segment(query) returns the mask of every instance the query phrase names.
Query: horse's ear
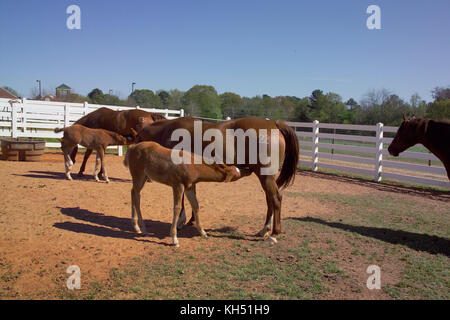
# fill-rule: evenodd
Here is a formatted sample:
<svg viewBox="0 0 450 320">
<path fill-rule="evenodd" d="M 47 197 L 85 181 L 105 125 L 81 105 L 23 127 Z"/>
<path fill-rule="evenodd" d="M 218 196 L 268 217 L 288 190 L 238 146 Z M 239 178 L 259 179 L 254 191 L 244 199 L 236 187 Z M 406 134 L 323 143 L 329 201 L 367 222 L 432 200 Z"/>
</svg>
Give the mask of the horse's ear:
<svg viewBox="0 0 450 320">
<path fill-rule="evenodd" d="M 403 121 L 407 121 L 405 114 L 404 112 L 403 115 Z"/>
<path fill-rule="evenodd" d="M 131 133 L 134 138 L 136 138 L 137 134 L 136 130 L 134 128 L 130 128 Z"/>
</svg>

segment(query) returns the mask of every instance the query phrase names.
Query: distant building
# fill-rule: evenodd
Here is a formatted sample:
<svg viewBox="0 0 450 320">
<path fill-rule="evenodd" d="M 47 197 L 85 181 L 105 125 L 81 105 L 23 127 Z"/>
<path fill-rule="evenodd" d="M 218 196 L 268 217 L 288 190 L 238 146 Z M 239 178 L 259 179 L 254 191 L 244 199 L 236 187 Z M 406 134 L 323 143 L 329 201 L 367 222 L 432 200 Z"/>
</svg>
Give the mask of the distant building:
<svg viewBox="0 0 450 320">
<path fill-rule="evenodd" d="M 11 93 L 7 90 L 3 88 L 0 88 L 0 98 L 15 99 L 20 98 L 18 97 L 17 97 L 13 94 Z"/>
<path fill-rule="evenodd" d="M 49 94 L 41 98 L 42 101 L 56 101 L 56 96 L 52 94 Z"/>
<path fill-rule="evenodd" d="M 59 98 L 64 98 L 70 95 L 71 93 L 71 88 L 68 86 L 64 84 L 62 84 L 56 88 L 56 97 Z"/>
</svg>

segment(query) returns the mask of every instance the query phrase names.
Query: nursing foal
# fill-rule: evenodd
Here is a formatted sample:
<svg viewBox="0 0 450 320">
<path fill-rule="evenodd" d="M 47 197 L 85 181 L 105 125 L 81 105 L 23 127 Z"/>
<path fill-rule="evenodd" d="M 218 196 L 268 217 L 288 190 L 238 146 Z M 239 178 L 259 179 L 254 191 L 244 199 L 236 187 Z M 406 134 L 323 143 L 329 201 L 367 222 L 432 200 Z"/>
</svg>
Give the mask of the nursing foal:
<svg viewBox="0 0 450 320">
<path fill-rule="evenodd" d="M 64 154 L 65 163 L 66 177 L 71 180 L 70 170 L 73 166 L 73 162 L 70 156 L 72 152 L 79 144 L 89 149 L 96 151 L 96 160 L 94 172 L 93 174 L 96 181 L 99 181 L 97 170 L 98 166 L 101 165 L 106 182 L 109 182 L 108 177 L 104 163 L 105 153 L 107 146 L 114 145 L 124 145 L 128 143 L 127 139 L 123 136 L 114 132 L 102 129 L 91 129 L 78 124 L 73 124 L 72 126 L 68 127 L 54 129 L 55 134 L 64 130 L 63 138 L 59 139 L 61 142 L 61 148 Z"/>
<path fill-rule="evenodd" d="M 194 164 L 193 158 L 193 154 L 183 151 L 173 150 L 173 152 L 179 152 L 179 155 L 190 158 L 190 164 L 185 162 L 178 164 L 173 163 L 171 155 L 172 150 L 164 147 L 155 142 L 148 141 L 139 143 L 129 148 L 124 160 L 124 165 L 129 168 L 133 181 L 133 185 L 131 192 L 132 225 L 137 233 L 146 233 L 145 225 L 141 215 L 140 204 L 140 193 L 148 177 L 152 180 L 172 187 L 173 193 L 173 219 L 170 232 L 174 245 L 178 247 L 179 243 L 177 237 L 177 223 L 182 207 L 183 192 L 192 206 L 196 227 L 201 235 L 206 237 L 207 235 L 200 223 L 198 212 L 199 212 L 199 207 L 195 191 L 195 184 L 199 182 L 227 182 L 234 181 L 243 176 L 251 174 L 251 172 L 241 172 L 237 167 L 221 164 L 207 164 L 203 162 L 200 164 Z"/>
</svg>

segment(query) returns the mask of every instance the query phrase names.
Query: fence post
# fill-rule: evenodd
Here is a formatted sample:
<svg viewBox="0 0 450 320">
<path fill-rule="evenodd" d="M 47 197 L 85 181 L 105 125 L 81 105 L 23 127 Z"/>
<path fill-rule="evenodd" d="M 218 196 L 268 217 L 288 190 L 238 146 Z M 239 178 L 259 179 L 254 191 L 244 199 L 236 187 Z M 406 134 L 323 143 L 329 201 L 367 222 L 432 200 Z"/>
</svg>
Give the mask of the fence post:
<svg viewBox="0 0 450 320">
<path fill-rule="evenodd" d="M 184 109 L 180 109 L 180 117 L 184 117 Z"/>
<path fill-rule="evenodd" d="M 168 109 L 165 109 L 164 112 L 166 113 L 163 115 L 167 118 L 169 116 Z"/>
<path fill-rule="evenodd" d="M 318 163 L 319 157 L 318 159 L 319 147 L 319 122 L 320 121 L 316 120 L 313 123 L 313 135 L 312 140 L 313 144 L 312 151 L 312 171 L 317 171 L 318 169 Z"/>
<path fill-rule="evenodd" d="M 88 102 L 84 101 L 83 105 L 84 103 L 84 106 L 83 115 L 87 115 L 88 113 Z"/>
<path fill-rule="evenodd" d="M 123 147 L 124 146 L 120 145 L 118 147 L 118 156 L 123 156 Z"/>
<path fill-rule="evenodd" d="M 70 109 L 68 104 L 65 104 L 64 107 L 64 127 L 68 127 L 70 125 L 69 118 L 69 113 Z"/>
<path fill-rule="evenodd" d="M 375 165 L 375 169 L 374 180 L 377 182 L 381 182 L 382 178 L 382 165 L 383 153 L 382 155 L 383 147 L 383 123 L 377 123 L 376 138 L 376 152 Z"/>
<path fill-rule="evenodd" d="M 17 100 L 10 100 L 11 110 L 11 137 L 13 138 L 17 138 L 17 109 L 15 105 L 16 101 Z"/>
<path fill-rule="evenodd" d="M 26 132 L 27 122 L 26 104 L 26 98 L 22 98 L 22 120 L 23 128 L 23 132 Z"/>
</svg>

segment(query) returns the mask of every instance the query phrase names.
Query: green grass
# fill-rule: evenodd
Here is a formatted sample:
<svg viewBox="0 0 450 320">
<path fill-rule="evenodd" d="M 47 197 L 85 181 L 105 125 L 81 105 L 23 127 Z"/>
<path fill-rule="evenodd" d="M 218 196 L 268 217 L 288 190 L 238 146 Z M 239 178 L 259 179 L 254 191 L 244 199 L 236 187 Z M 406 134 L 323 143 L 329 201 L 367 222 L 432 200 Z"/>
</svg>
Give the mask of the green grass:
<svg viewBox="0 0 450 320">
<path fill-rule="evenodd" d="M 317 199 L 323 204 L 335 208 L 336 211 L 331 220 L 324 217 L 296 219 L 287 217 L 283 220 L 284 236 L 275 247 L 263 241 L 249 242 L 246 236 L 231 227 L 210 231 L 213 236 L 210 240 L 229 244 L 223 249 L 220 244 L 214 247 L 201 247 L 193 253 L 185 253 L 183 249 L 165 248 L 159 250 L 157 259 L 145 255 L 135 258 L 124 267 L 112 269 L 108 280 L 101 283 L 92 283 L 80 293 L 68 293 L 62 298 L 95 299 L 127 298 L 132 299 L 314 299 L 333 296 L 334 285 L 340 283 L 350 297 L 356 298 L 366 290 L 365 283 L 357 283 L 347 269 L 354 266 L 345 262 L 352 257 L 361 264 L 361 273 L 371 264 L 383 265 L 389 262 L 400 272 L 393 283 L 382 284 L 382 292 L 392 299 L 450 299 L 450 282 L 448 249 L 444 247 L 450 236 L 449 205 L 435 206 L 424 201 L 418 202 L 403 201 L 398 197 L 387 195 L 345 195 L 329 193 L 305 193 L 285 192 L 286 198 Z"/>
</svg>

